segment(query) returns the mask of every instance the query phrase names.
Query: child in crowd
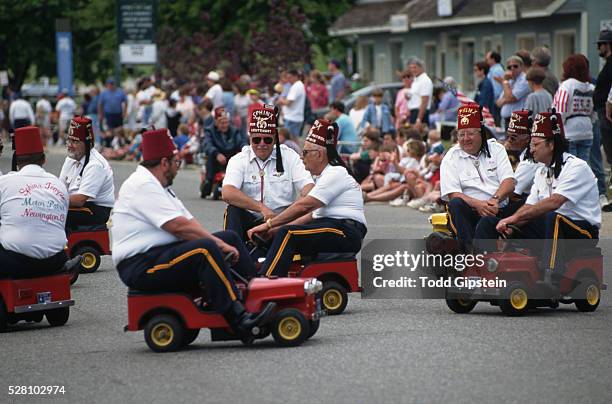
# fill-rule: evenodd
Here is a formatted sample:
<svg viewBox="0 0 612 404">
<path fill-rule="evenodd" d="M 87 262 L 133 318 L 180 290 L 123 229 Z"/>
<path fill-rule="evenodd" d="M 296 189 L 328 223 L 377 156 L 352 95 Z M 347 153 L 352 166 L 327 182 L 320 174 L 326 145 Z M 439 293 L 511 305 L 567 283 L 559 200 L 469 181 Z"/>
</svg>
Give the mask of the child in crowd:
<svg viewBox="0 0 612 404">
<path fill-rule="evenodd" d="M 396 172 L 396 165 L 391 162 L 398 158 L 397 157 L 398 152 L 396 146 L 393 144 L 382 145 L 381 151 L 372 164 L 371 174 L 367 178 L 362 181 L 361 186 L 363 192 L 369 192 L 382 187 L 384 184 L 384 178 L 386 174 Z"/>
<path fill-rule="evenodd" d="M 189 128 L 186 123 L 185 125 L 184 123 L 179 125 L 177 134 L 173 139 L 174 142 L 178 150 L 180 151 L 187 142 L 189 139 Z"/>
<path fill-rule="evenodd" d="M 359 151 L 350 155 L 349 159 L 355 179 L 360 184 L 370 173 L 370 168 L 374 160 L 377 156 L 380 145 L 380 132 L 374 128 L 368 128 L 364 134 Z"/>
</svg>

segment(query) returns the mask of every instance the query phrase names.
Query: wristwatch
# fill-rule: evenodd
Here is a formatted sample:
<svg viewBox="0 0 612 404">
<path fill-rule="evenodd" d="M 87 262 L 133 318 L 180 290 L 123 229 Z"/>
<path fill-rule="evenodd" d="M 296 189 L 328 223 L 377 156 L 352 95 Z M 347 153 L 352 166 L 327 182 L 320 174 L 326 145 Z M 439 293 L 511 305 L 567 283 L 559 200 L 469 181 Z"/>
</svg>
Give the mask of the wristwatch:
<svg viewBox="0 0 612 404">
<path fill-rule="evenodd" d="M 500 198 L 499 195 L 496 194 L 492 196 L 492 198 L 498 200 L 498 202 Z"/>
<path fill-rule="evenodd" d="M 266 223 L 269 229 L 271 229 L 273 227 L 271 223 L 272 219 L 270 218 L 268 219 L 267 219 L 265 223 Z"/>
</svg>

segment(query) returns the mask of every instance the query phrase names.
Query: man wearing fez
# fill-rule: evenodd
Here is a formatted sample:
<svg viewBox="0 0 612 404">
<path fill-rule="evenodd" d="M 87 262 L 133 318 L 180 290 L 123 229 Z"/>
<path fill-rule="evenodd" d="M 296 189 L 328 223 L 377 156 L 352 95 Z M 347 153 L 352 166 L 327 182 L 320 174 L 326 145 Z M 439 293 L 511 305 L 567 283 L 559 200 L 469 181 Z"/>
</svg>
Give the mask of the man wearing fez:
<svg viewBox="0 0 612 404">
<path fill-rule="evenodd" d="M 530 191 L 537 167 L 538 163 L 533 161 L 529 152 L 529 145 L 533 120 L 531 116 L 531 111 L 525 110 L 519 110 L 513 112 L 511 116 L 507 133 L 507 138 L 505 146 L 509 153 L 516 153 L 518 158 L 518 162 L 514 172 L 516 181 L 514 195 L 511 199 L 511 205 L 516 206 L 515 210 L 523 204 Z"/>
<path fill-rule="evenodd" d="M 105 225 L 108 220 L 114 204 L 114 189 L 113 172 L 109 164 L 103 156 L 94 147 L 94 138 L 92 122 L 88 117 L 77 116 L 70 120 L 66 142 L 68 155 L 62 167 L 59 178 L 66 186 L 70 195 L 70 206 L 66 226 L 69 231 L 82 226 L 88 226 Z"/>
<path fill-rule="evenodd" d="M 250 145 L 244 146 L 241 152 L 231 158 L 228 163 L 222 189 L 223 200 L 228 203 L 224 218 L 224 229 L 236 231 L 245 242 L 247 230 L 280 213 L 295 201 L 298 197 L 306 195 L 314 185 L 311 174 L 307 172 L 299 155 L 294 151 L 278 142 L 276 114 L 274 107 L 267 105 L 251 109 L 248 130 Z"/>
<path fill-rule="evenodd" d="M 61 270 L 68 259 L 64 249 L 67 241 L 64 227 L 68 210 L 68 190 L 58 178 L 44 170 L 45 156 L 38 126 L 26 126 L 15 130 L 14 141 L 13 171 L 0 177 L 0 277 L 5 276 L 24 278 L 55 273 Z"/>
<path fill-rule="evenodd" d="M 148 291 L 184 291 L 200 287 L 204 289 L 211 307 L 224 316 L 236 334 L 242 338 L 248 338 L 252 328 L 267 320 L 275 305 L 267 304 L 261 313 L 248 313 L 238 298 L 238 291 L 229 272 L 228 263 L 223 259 L 226 254 L 233 253 L 233 266 L 244 278 L 252 278 L 255 274 L 255 268 L 243 243 L 235 233 L 228 231 L 208 233 L 186 208 L 170 187 L 177 174 L 180 163 L 176 156 L 177 150 L 167 129 L 144 132 L 142 143 L 143 160 L 133 174 L 122 184 L 113 213 L 112 240 L 112 257 L 121 279 L 128 287 Z"/>
<path fill-rule="evenodd" d="M 265 236 L 274 235 L 272 243 L 260 272 L 263 276 L 286 276 L 293 257 L 295 253 L 313 255 L 319 252 L 336 252 L 357 253 L 361 248 L 362 241 L 367 231 L 361 189 L 359 185 L 349 173 L 337 151 L 338 125 L 319 118 L 312 126 L 306 138 L 303 153 L 303 161 L 306 168 L 316 179 L 314 186 L 306 196 L 298 200 L 277 216 L 268 219 L 262 224 L 248 231 L 249 239 L 256 233 Z"/>
</svg>

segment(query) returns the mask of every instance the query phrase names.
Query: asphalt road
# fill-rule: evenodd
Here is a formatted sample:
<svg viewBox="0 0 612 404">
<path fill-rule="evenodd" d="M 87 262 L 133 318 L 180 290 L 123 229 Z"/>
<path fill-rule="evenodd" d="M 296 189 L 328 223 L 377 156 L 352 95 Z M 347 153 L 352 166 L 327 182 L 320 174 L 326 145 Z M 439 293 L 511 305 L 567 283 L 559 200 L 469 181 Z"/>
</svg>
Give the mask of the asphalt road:
<svg viewBox="0 0 612 404">
<path fill-rule="evenodd" d="M 45 400 L 79 402 L 293 402 L 376 403 L 399 402 L 573 402 L 612 403 L 612 309 L 606 292 L 596 313 L 578 313 L 572 305 L 556 310 L 540 310 L 522 318 L 503 317 L 497 308 L 480 303 L 470 315 L 452 314 L 442 301 L 422 300 L 362 300 L 359 295 L 352 295 L 345 315 L 322 318 L 320 331 L 308 342 L 297 348 L 277 349 L 270 338 L 247 348 L 238 343 L 211 343 L 207 332 L 202 332 L 197 341 L 184 352 L 154 355 L 146 346 L 141 333 L 123 333 L 127 319 L 126 289 L 117 276 L 109 257 L 105 257 L 98 272 L 80 277 L 72 292 L 76 303 L 67 326 L 51 329 L 45 322 L 38 325 L 22 325 L 0 336 L 0 402 L 34 401 L 32 396 L 8 396 L 9 385 L 63 385 L 66 393 Z M 366 210 L 369 226 L 368 239 L 378 238 L 393 239 L 422 237 L 430 229 L 425 215 L 407 208 L 401 209 L 371 204 Z M 173 188 L 196 217 L 209 229 L 221 229 L 223 202 L 201 201 L 197 194 L 198 172 L 190 169 L 181 171 Z M 133 163 L 113 163 L 117 187 L 136 168 Z M 49 154 L 47 170 L 58 174 L 63 157 L 55 149 Z M 7 172 L 9 168 L 9 150 L 0 159 L 0 170 Z"/>
</svg>

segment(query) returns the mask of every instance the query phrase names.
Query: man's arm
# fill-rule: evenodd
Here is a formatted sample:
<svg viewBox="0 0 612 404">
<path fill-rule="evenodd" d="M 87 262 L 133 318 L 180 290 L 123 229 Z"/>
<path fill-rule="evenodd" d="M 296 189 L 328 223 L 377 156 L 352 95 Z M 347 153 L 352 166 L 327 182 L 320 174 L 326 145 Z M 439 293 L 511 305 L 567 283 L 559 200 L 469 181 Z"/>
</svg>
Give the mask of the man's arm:
<svg viewBox="0 0 612 404">
<path fill-rule="evenodd" d="M 504 179 L 495 193 L 499 198 L 497 199 L 502 200 L 503 200 L 510 196 L 514 191 L 516 182 L 514 178 L 506 178 L 505 181 Z"/>
<path fill-rule="evenodd" d="M 311 212 L 325 205 L 321 201 L 311 196 L 305 196 L 295 202 L 288 208 L 276 217 L 267 220 L 267 222 L 250 229 L 247 233 L 249 239 L 251 239 L 253 234 L 258 233 L 266 234 L 270 229 L 274 233 L 279 227 L 294 221 L 297 223 L 311 221 L 307 219 L 312 217 Z"/>
<path fill-rule="evenodd" d="M 162 229 L 170 233 L 180 239 L 185 240 L 208 239 L 214 241 L 215 243 L 223 253 L 228 253 L 232 252 L 235 254 L 234 259 L 237 260 L 238 256 L 238 251 L 235 247 L 231 246 L 204 229 L 201 225 L 195 218 L 189 219 L 183 216 L 179 216 L 165 223 L 161 227 Z"/>
<path fill-rule="evenodd" d="M 420 104 L 417 120 L 421 122 L 422 122 L 424 116 L 427 109 L 427 106 L 429 102 L 429 96 L 422 96 L 421 99 L 421 106 Z"/>
<path fill-rule="evenodd" d="M 225 202 L 236 207 L 262 213 L 266 219 L 269 215 L 273 213 L 272 210 L 267 207 L 261 202 L 256 201 L 248 196 L 239 189 L 232 185 L 223 185 L 222 190 L 222 197 Z"/>
<path fill-rule="evenodd" d="M 543 215 L 549 212 L 555 211 L 561 207 L 568 199 L 559 194 L 554 194 L 549 197 L 544 199 L 533 205 L 524 204 L 514 215 L 502 220 L 507 224 L 513 224 L 520 226 L 524 224 L 530 220 Z"/>
<path fill-rule="evenodd" d="M 83 207 L 86 202 L 91 198 L 87 196 L 82 194 L 71 194 L 69 198 L 69 207 L 72 208 L 78 208 Z"/>
<path fill-rule="evenodd" d="M 504 97 L 504 103 L 514 103 L 518 101 L 516 97 L 514 97 L 513 93 L 508 80 L 503 80 L 502 85 Z"/>
<path fill-rule="evenodd" d="M 305 185 L 300 192 L 300 197 L 305 197 L 314 187 L 314 183 L 310 183 L 310 184 Z"/>
</svg>

